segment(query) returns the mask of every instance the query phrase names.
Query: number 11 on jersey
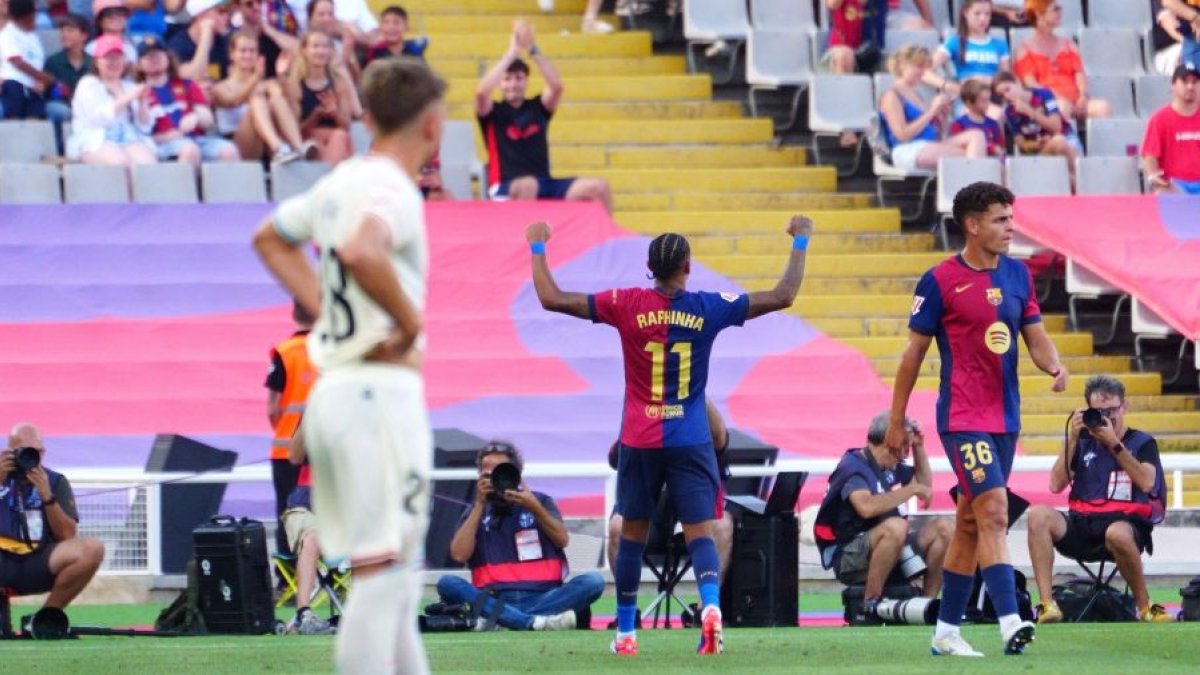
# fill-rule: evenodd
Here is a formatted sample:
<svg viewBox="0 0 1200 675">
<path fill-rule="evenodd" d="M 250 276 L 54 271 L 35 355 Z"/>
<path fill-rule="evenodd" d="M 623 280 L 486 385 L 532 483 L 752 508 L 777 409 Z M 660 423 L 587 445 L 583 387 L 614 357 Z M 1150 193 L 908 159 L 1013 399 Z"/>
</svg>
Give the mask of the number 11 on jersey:
<svg viewBox="0 0 1200 675">
<path fill-rule="evenodd" d="M 649 342 L 644 346 L 644 351 L 650 352 L 652 360 L 651 387 L 651 401 L 664 401 L 664 387 L 666 364 L 666 351 L 664 343 L 656 342 Z M 679 361 L 678 375 L 677 400 L 685 400 L 690 394 L 691 344 L 687 342 L 677 342 L 672 345 L 670 353 L 678 355 Z"/>
</svg>

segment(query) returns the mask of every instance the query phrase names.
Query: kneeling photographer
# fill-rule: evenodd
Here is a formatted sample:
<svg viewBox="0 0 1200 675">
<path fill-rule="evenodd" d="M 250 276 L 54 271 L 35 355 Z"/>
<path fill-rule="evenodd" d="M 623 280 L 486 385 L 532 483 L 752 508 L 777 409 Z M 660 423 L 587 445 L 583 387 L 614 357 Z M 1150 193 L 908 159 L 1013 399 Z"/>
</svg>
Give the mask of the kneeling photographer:
<svg viewBox="0 0 1200 675">
<path fill-rule="evenodd" d="M 908 420 L 908 440 L 904 451 L 895 455 L 883 444 L 890 417 L 886 411 L 871 420 L 867 435 L 867 446 L 846 451 L 832 475 L 814 525 L 814 536 L 820 550 L 822 565 L 834 571 L 838 580 L 849 586 L 864 584 L 861 616 L 869 620 L 874 614 L 888 580 L 897 574 L 908 581 L 923 575 L 922 595 L 934 599 L 940 591 L 944 558 L 953 530 L 950 518 L 932 518 L 917 532 L 910 531 L 906 508 L 906 501 L 916 496 L 926 507 L 931 499 L 932 475 L 922 432 L 914 420 Z M 904 461 L 910 449 L 913 461 L 911 466 Z"/>
<path fill-rule="evenodd" d="M 17 424 L 8 438 L 8 448 L 0 454 L 0 588 L 6 588 L 18 595 L 31 595 L 49 592 L 43 608 L 62 611 L 86 586 L 94 576 L 104 557 L 104 545 L 96 539 L 77 537 L 77 515 L 73 493 L 68 478 L 43 466 L 45 450 L 40 432 L 33 424 Z"/>
<path fill-rule="evenodd" d="M 1052 597 L 1052 580 L 1055 549 L 1067 557 L 1084 558 L 1101 547 L 1108 550 L 1132 593 L 1142 622 L 1164 622 L 1172 619 L 1162 606 L 1149 603 L 1140 553 L 1152 548 L 1151 529 L 1165 516 L 1166 498 L 1163 471 L 1155 438 L 1145 432 L 1127 427 L 1124 419 L 1128 409 L 1123 383 L 1109 375 L 1095 375 L 1086 382 L 1084 394 L 1088 407 L 1075 410 L 1069 418 L 1065 447 L 1050 471 L 1050 490 L 1056 494 L 1070 486 L 1068 514 L 1046 506 L 1033 506 L 1028 515 L 1028 539 L 1030 554 L 1040 598 L 1037 614 L 1039 624 L 1063 621 L 1063 613 Z"/>
<path fill-rule="evenodd" d="M 521 482 L 522 458 L 517 448 L 508 443 L 492 441 L 479 450 L 476 461 L 479 471 L 475 503 L 463 518 L 451 542 L 450 555 L 456 561 L 467 564 L 471 571 L 471 582 L 449 574 L 438 581 L 438 594 L 445 605 L 471 605 L 476 629 L 493 628 L 496 624 L 512 630 L 554 630 L 574 628 L 590 619 L 590 606 L 604 591 L 603 577 L 591 571 L 563 583 L 568 572 L 565 551 L 570 536 L 552 497 L 530 490 Z"/>
</svg>

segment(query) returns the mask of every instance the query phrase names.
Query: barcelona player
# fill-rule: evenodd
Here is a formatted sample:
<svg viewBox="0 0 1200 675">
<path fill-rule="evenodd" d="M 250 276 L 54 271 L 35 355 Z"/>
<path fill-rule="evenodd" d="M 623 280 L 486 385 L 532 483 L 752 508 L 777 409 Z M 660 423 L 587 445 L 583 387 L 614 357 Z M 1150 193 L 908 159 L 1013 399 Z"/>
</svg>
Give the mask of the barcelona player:
<svg viewBox="0 0 1200 675">
<path fill-rule="evenodd" d="M 545 309 L 614 326 L 620 334 L 624 358 L 625 395 L 618 468 L 618 500 L 623 521 L 614 574 L 617 590 L 617 634 L 611 652 L 621 656 L 637 654 L 636 603 L 644 549 L 657 500 L 664 483 L 683 529 L 701 597 L 701 638 L 697 653 L 718 654 L 723 650 L 722 623 L 719 605 L 719 557 L 713 540 L 714 510 L 719 481 L 705 401 L 709 358 L 714 340 L 722 329 L 792 305 L 801 285 L 812 220 L 798 215 L 791 219 L 786 230 L 794 242 L 783 277 L 772 290 L 745 294 L 686 291 L 691 261 L 689 244 L 683 236 L 672 233 L 657 236 L 649 246 L 648 265 L 655 287 L 614 289 L 592 294 L 561 291 L 554 281 L 545 254 L 551 227 L 541 222 L 530 225 L 525 232 L 531 247 L 533 281 L 540 302 Z"/>
<path fill-rule="evenodd" d="M 936 339 L 941 359 L 941 381 L 937 405 L 937 427 L 958 482 L 956 529 L 945 558 L 943 596 L 932 646 L 933 655 L 983 656 L 962 639 L 959 629 L 978 565 L 998 616 L 1005 654 L 1020 654 L 1034 637 L 1034 625 L 1019 618 L 1014 577 L 1006 542 L 1008 520 L 1006 483 L 1012 466 L 1020 423 L 1017 333 L 1022 336 L 1037 367 L 1054 378 L 1052 388 L 1056 393 L 1066 389 L 1068 374 L 1043 326 L 1031 275 L 1025 265 L 1006 256 L 1013 235 L 1013 193 L 999 185 L 978 181 L 957 192 L 952 214 L 966 235 L 964 251 L 929 269 L 917 284 L 909 322 L 910 336 L 897 373 L 886 445 L 898 454 L 904 445 L 907 403 L 931 341 Z"/>
</svg>

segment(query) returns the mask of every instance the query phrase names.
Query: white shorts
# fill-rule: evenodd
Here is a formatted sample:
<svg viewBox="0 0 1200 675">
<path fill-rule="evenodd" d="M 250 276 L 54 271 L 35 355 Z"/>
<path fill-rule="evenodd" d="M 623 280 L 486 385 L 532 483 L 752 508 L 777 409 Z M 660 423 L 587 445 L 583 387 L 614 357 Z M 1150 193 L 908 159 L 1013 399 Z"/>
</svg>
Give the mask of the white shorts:
<svg viewBox="0 0 1200 675">
<path fill-rule="evenodd" d="M 897 168 L 907 171 L 912 171 L 917 169 L 917 160 L 922 148 L 931 143 L 933 141 L 923 140 L 915 140 L 896 145 L 891 149 L 892 164 Z"/>
<path fill-rule="evenodd" d="M 371 363 L 321 373 L 308 399 L 303 427 L 313 478 L 312 495 L 323 555 L 328 559 L 348 559 L 352 566 L 392 561 L 404 564 L 423 564 L 424 539 L 428 524 L 432 438 L 421 376 L 406 367 Z"/>
</svg>

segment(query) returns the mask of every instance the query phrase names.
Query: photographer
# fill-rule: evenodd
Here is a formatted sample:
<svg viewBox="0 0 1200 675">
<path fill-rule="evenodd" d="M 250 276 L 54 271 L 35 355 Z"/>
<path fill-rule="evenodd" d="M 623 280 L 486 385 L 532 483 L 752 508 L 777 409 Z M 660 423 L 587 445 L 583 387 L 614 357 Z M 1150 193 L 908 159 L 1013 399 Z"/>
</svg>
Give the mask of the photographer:
<svg viewBox="0 0 1200 675">
<path fill-rule="evenodd" d="M 601 576 L 591 571 L 563 583 L 568 570 L 564 550 L 570 537 L 554 501 L 547 495 L 529 490 L 519 478 L 523 463 L 519 452 L 511 443 L 488 442 L 479 452 L 476 461 L 479 471 L 475 502 L 463 519 L 450 545 L 450 555 L 456 561 L 469 564 L 472 575 L 470 582 L 453 575 L 442 576 L 437 586 L 440 599 L 447 604 L 470 604 L 478 616 L 477 630 L 497 624 L 513 630 L 555 630 L 575 628 L 579 615 L 590 616 L 590 606 L 604 591 L 604 582 Z"/>
<path fill-rule="evenodd" d="M 1107 548 L 1133 595 L 1141 621 L 1164 622 L 1173 620 L 1163 607 L 1149 602 L 1140 554 L 1152 545 L 1151 533 L 1154 524 L 1161 521 L 1166 507 L 1164 480 L 1156 440 L 1147 433 L 1126 427 L 1125 416 L 1128 410 L 1123 383 L 1109 375 L 1095 375 L 1086 382 L 1084 393 L 1088 407 L 1075 410 L 1069 418 L 1065 448 L 1050 471 L 1050 490 L 1058 494 L 1069 485 L 1069 511 L 1066 515 L 1048 506 L 1035 506 L 1028 513 L 1028 544 L 1040 601 L 1037 607 L 1038 624 L 1062 621 L 1062 612 L 1052 597 L 1052 580 L 1055 549 L 1072 558 L 1085 558 L 1101 545 Z"/>
<path fill-rule="evenodd" d="M 866 447 L 846 451 L 830 478 L 827 492 L 819 509 L 814 529 L 823 567 L 834 570 L 838 580 L 847 585 L 864 584 L 864 614 L 870 615 L 881 596 L 885 585 L 899 564 L 903 577 L 910 579 L 923 574 L 923 595 L 933 599 L 940 591 L 944 558 L 953 530 L 951 520 L 944 518 L 931 519 L 917 532 L 910 532 L 905 502 L 916 496 L 926 508 L 931 500 L 932 476 L 921 429 L 914 420 L 907 420 L 907 440 L 900 454 L 893 454 L 884 444 L 890 414 L 884 411 L 870 422 Z M 913 466 L 903 461 L 911 448 Z"/>
<path fill-rule="evenodd" d="M 62 610 L 85 588 L 95 574 L 104 557 L 104 545 L 96 539 L 77 537 L 77 513 L 72 489 L 66 477 L 43 466 L 45 451 L 40 432 L 33 424 L 22 423 L 13 427 L 8 440 L 8 449 L 0 454 L 0 586 L 21 595 L 32 595 L 50 591 L 43 607 Z"/>
</svg>

